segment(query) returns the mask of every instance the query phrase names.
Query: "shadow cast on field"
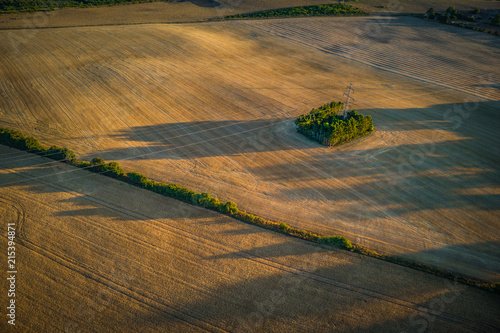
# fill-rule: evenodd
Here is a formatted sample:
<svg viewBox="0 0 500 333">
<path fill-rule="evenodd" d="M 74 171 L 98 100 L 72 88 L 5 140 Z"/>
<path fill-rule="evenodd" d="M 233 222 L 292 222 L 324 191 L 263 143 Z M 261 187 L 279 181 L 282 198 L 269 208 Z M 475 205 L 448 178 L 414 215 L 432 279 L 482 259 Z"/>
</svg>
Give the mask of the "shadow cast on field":
<svg viewBox="0 0 500 333">
<path fill-rule="evenodd" d="M 111 136 L 116 139 L 128 142 L 137 142 L 143 144 L 128 148 L 122 148 L 100 153 L 100 157 L 109 160 L 132 159 L 130 160 L 153 159 L 193 159 L 220 156 L 231 156 L 249 153 L 254 153 L 292 149 L 304 149 L 316 146 L 296 140 L 290 146 L 289 137 L 290 128 L 294 127 L 292 118 L 281 118 L 277 119 L 261 119 L 237 121 L 199 121 L 135 127 Z M 90 159 L 94 156 L 84 156 L 84 159 Z"/>
<path fill-rule="evenodd" d="M 231 271 L 230 265 L 234 265 L 234 260 L 243 261 L 254 256 L 271 259 L 271 264 L 282 262 L 279 258 L 294 255 L 293 271 L 278 269 L 274 275 L 258 278 L 251 278 L 235 283 L 222 283 L 208 291 L 197 301 L 188 303 L 182 308 L 182 312 L 196 318 L 196 322 L 208 323 L 227 330 L 237 332 L 263 332 L 272 331 L 323 332 L 336 331 L 369 332 L 396 332 L 417 331 L 423 324 L 421 319 L 433 317 L 425 323 L 436 331 L 453 331 L 469 327 L 485 331 L 494 331 L 499 322 L 473 305 L 478 299 L 471 300 L 466 285 L 370 258 L 357 263 L 333 265 L 337 252 L 331 252 L 333 262 L 317 262 L 329 250 L 305 250 L 300 248 L 315 248 L 291 242 L 277 244 L 248 251 L 240 251 L 206 258 L 222 270 Z M 496 296 L 481 290 L 476 290 L 473 298 L 479 296 L 482 301 L 490 301 L 491 307 L 487 311 L 492 314 L 500 308 L 495 302 Z M 154 322 L 163 327 L 168 327 L 178 319 L 162 314 L 144 318 L 148 322 Z M 300 250 L 290 250 L 296 246 Z M 439 307 L 434 306 L 439 301 Z"/>
<path fill-rule="evenodd" d="M 464 110 L 462 104 L 449 104 L 420 109 L 394 110 L 360 110 L 360 113 L 373 115 L 377 132 L 371 136 L 378 135 L 376 148 L 362 148 L 373 141 L 369 136 L 345 145 L 311 155 L 306 163 L 302 160 L 275 165 L 265 165 L 254 167 L 248 171 L 265 181 L 278 183 L 294 179 L 297 183 L 281 192 L 287 197 L 329 201 L 335 202 L 339 191 L 348 204 L 343 206 L 348 211 L 354 207 L 348 203 L 358 203 L 369 197 L 371 213 L 377 215 L 378 206 L 384 206 L 384 215 L 400 215 L 420 210 L 429 210 L 441 208 L 449 209 L 463 207 L 471 207 L 485 211 L 496 211 L 500 205 L 500 197 L 495 190 L 500 182 L 500 137 L 497 130 L 500 126 L 500 116 L 496 110 L 500 109 L 500 102 L 487 102 L 477 104 L 477 109 L 466 118 L 460 118 L 458 113 L 449 110 Z M 425 133 L 416 144 L 405 138 L 412 133 Z M 407 143 L 394 144 L 392 137 L 402 137 Z M 443 121 L 443 115 L 448 113 L 452 118 Z M 307 182 L 314 182 L 314 186 L 303 186 Z M 353 183 L 351 179 L 364 179 Z"/>
<path fill-rule="evenodd" d="M 180 319 L 191 325 L 201 323 L 234 331 L 274 331 L 282 329 L 307 332 L 346 331 L 389 332 L 416 331 L 413 314 L 424 315 L 432 311 L 434 331 L 457 331 L 472 327 L 480 331 L 498 331 L 498 321 L 493 314 L 498 312 L 497 296 L 477 289 L 472 296 L 464 286 L 420 272 L 336 249 L 326 249 L 305 241 L 288 239 L 276 244 L 270 240 L 270 245 L 247 245 L 267 243 L 259 234 L 249 233 L 240 247 L 224 244 L 227 234 L 215 228 L 198 234 L 199 242 L 193 243 L 194 252 L 186 252 L 189 259 L 181 264 L 187 280 L 172 278 L 182 268 L 174 266 L 181 261 L 164 262 L 145 270 L 141 260 L 132 260 L 127 264 L 130 271 L 140 272 L 140 281 L 132 280 L 133 285 L 123 294 L 133 302 L 146 299 L 152 310 L 146 316 L 144 310 L 136 314 L 137 307 L 126 307 L 124 313 L 135 321 L 153 322 L 157 329 L 177 325 Z M 103 223 L 112 227 L 111 220 L 136 219 L 158 225 L 158 219 L 181 219 L 183 224 L 207 215 L 207 211 L 167 198 L 163 209 L 157 210 L 154 201 L 132 202 L 123 199 L 137 198 L 138 194 L 156 195 L 137 188 L 132 188 L 112 180 L 106 187 L 107 191 L 123 191 L 123 195 L 110 199 L 100 191 L 102 176 L 91 174 L 86 185 L 81 181 L 67 181 L 60 184 L 40 179 L 38 172 L 31 182 L 59 191 L 66 196 L 70 193 L 79 195 L 69 198 L 54 199 L 44 205 L 74 204 L 74 209 L 56 213 L 55 217 L 74 216 L 90 221 L 96 216 L 105 217 Z M 190 290 L 177 300 L 161 286 Z M 87 277 L 88 269 L 82 271 L 63 264 L 57 259 L 52 259 L 66 269 Z M 487 244 L 473 244 L 470 248 L 489 249 L 498 247 L 498 242 Z M 190 235 L 179 235 L 178 255 L 184 252 L 186 244 L 183 240 Z M 155 247 L 139 253 L 141 257 L 156 258 Z M 431 306 L 436 299 L 445 303 L 445 309 L 436 310 Z M 91 269 L 94 262 L 101 264 L 102 257 L 90 258 L 85 264 Z M 457 246 L 435 250 L 451 253 L 461 251 Z M 120 229 L 116 234 L 110 232 L 105 240 L 117 241 Z M 172 231 L 156 228 L 158 239 Z M 93 242 L 95 235 L 79 233 L 78 236 Z M 107 316 L 111 311 L 101 311 L 95 316 Z M 65 261 L 73 256 L 72 252 L 65 252 Z M 113 308 L 121 303 L 102 303 Z M 84 193 L 90 188 L 96 188 L 95 193 Z M 154 287 L 147 284 L 154 277 Z M 476 305 L 491 304 L 485 309 Z M 244 228 L 259 228 L 242 224 Z M 235 268 L 241 273 L 224 273 L 233 272 Z M 1 169 L 8 169 L 2 162 Z M 142 295 L 141 288 L 147 288 Z M 223 246 L 213 246 L 217 242 Z M 98 284 L 98 292 L 103 286 Z M 0 179 L 6 176 L 0 173 Z M 48 166 L 45 171 L 50 174 Z M 30 191 L 29 187 L 21 189 Z"/>
</svg>

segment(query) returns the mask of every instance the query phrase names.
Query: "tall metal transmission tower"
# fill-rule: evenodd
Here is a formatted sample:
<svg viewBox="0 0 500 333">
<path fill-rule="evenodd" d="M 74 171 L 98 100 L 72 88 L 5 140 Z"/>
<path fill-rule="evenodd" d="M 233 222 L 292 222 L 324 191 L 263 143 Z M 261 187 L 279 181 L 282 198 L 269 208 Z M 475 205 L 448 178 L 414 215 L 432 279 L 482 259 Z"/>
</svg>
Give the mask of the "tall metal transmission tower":
<svg viewBox="0 0 500 333">
<path fill-rule="evenodd" d="M 355 92 L 354 91 L 353 87 L 352 89 L 353 84 L 351 82 L 349 87 L 347 87 L 349 90 L 347 94 L 344 93 L 344 96 L 348 96 L 347 97 L 344 108 L 343 114 L 343 118 L 345 121 L 349 107 L 350 101 L 352 98 L 352 103 L 354 103 L 354 99 L 351 97 L 351 93 Z"/>
</svg>

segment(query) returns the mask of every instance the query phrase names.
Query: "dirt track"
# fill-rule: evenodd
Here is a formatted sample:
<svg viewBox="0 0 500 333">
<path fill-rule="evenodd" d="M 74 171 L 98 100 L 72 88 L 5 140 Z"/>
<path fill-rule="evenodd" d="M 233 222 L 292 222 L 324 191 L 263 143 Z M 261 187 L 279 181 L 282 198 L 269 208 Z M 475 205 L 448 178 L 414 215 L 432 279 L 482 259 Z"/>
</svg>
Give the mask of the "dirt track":
<svg viewBox="0 0 500 333">
<path fill-rule="evenodd" d="M 374 18 L 329 18 L 195 24 L 73 28 L 41 30 L 25 44 L 0 43 L 2 59 L 1 75 L 0 124 L 32 134 L 48 143 L 69 146 L 87 159 L 99 155 L 107 160 L 116 160 L 130 170 L 139 170 L 154 179 L 170 181 L 236 201 L 242 209 L 302 228 L 329 234 L 341 234 L 371 248 L 411 257 L 472 276 L 498 282 L 500 274 L 498 172 L 498 98 L 497 37 L 405 17 L 384 20 Z M 317 105 L 341 98 L 349 81 L 355 84 L 356 109 L 375 118 L 376 133 L 351 144 L 329 150 L 295 133 L 291 119 Z M 356 26 L 351 43 L 346 43 L 346 30 Z M 366 32 L 375 27 L 381 28 L 377 38 Z M 9 31 L 1 31 L 2 40 L 8 41 Z M 426 53 L 416 54 L 417 46 Z"/>
<path fill-rule="evenodd" d="M 0 156 L 11 156 L 0 161 L 0 206 L 3 222 L 16 222 L 18 268 L 16 330 L 10 330 L 4 319 L 0 323 L 3 332 L 101 331 L 140 332 L 248 331 L 277 332 L 292 331 L 393 332 L 412 331 L 494 332 L 500 328 L 498 300 L 496 295 L 399 266 L 342 251 L 329 250 L 236 221 L 218 214 L 194 207 L 100 176 L 11 149 L 0 147 Z M 6 223 L 1 223 L 1 248 L 6 249 Z M 6 295 L 6 284 L 2 283 L 0 292 Z"/>
</svg>

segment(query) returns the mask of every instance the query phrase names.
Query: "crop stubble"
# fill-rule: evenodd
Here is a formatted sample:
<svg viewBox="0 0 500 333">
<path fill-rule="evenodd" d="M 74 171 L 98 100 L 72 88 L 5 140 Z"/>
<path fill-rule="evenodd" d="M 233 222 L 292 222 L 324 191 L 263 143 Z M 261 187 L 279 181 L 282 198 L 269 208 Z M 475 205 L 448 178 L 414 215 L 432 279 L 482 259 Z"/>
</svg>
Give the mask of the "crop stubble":
<svg viewBox="0 0 500 333">
<path fill-rule="evenodd" d="M 89 158 L 99 155 L 107 160 L 115 160 L 129 170 L 137 170 L 154 179 L 169 181 L 235 201 L 242 209 L 301 228 L 328 234 L 341 234 L 373 249 L 404 255 L 469 275 L 495 281 L 499 277 L 498 229 L 498 98 L 495 37 L 405 17 L 386 19 L 371 18 L 316 18 L 195 24 L 73 28 L 40 30 L 34 39 L 15 50 L 7 43 L 0 44 L 3 57 L 0 106 L 2 124 L 15 127 L 48 142 L 67 146 Z M 348 82 L 355 84 L 356 110 L 374 116 L 376 133 L 353 143 L 329 151 L 295 133 L 292 122 L 294 117 L 326 102 L 340 99 Z M 443 119 L 449 108 L 459 107 L 472 97 L 478 106 L 457 126 L 456 120 Z M 376 20 L 383 20 L 382 29 L 375 34 L 364 33 L 364 27 L 376 25 Z M 410 163 L 410 172 L 401 173 L 398 167 Z"/>
</svg>

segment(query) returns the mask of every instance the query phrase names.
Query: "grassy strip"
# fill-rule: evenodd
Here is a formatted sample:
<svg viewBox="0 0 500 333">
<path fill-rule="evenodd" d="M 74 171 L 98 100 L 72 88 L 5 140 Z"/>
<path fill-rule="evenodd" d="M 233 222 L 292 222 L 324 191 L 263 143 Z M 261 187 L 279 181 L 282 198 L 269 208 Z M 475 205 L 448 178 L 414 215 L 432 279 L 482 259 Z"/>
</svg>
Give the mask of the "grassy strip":
<svg viewBox="0 0 500 333">
<path fill-rule="evenodd" d="M 369 14 L 357 8 L 355 8 L 349 5 L 341 4 L 327 4 L 323 5 L 315 5 L 295 7 L 285 8 L 273 10 L 269 10 L 252 13 L 232 15 L 230 16 L 226 16 L 225 19 L 236 19 L 259 18 L 269 18 L 290 17 L 313 16 L 324 16 L 357 15 L 369 15 Z"/>
<path fill-rule="evenodd" d="M 374 131 L 373 121 L 371 116 L 365 116 L 356 112 L 356 110 L 351 111 L 347 114 L 345 119 L 337 113 L 343 110 L 344 106 L 343 102 L 333 102 L 314 109 L 310 113 L 299 116 L 295 121 L 298 132 L 319 142 L 324 145 L 330 146 L 345 143 L 370 133 Z"/>
<path fill-rule="evenodd" d="M 342 236 L 324 236 L 305 230 L 292 227 L 286 224 L 268 220 L 239 210 L 233 201 L 223 202 L 207 193 L 198 193 L 176 184 L 168 184 L 151 180 L 139 173 L 135 172 L 125 173 L 116 161 L 107 163 L 101 158 L 95 157 L 89 162 L 79 161 L 74 152 L 68 149 L 55 146 L 48 148 L 43 147 L 35 138 L 27 136 L 15 130 L 0 128 L 0 144 L 26 151 L 84 169 L 88 171 L 104 175 L 165 196 L 177 199 L 186 203 L 203 207 L 231 217 L 244 222 L 287 235 L 320 244 L 335 247 L 422 271 L 484 289 L 500 293 L 500 283 L 493 284 L 461 275 L 448 272 L 439 268 L 419 263 L 413 260 L 377 253 L 359 245 L 352 244 L 348 239 Z"/>
</svg>

